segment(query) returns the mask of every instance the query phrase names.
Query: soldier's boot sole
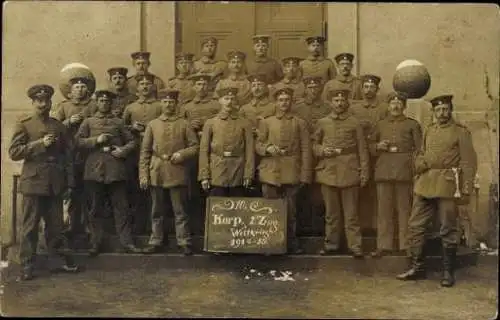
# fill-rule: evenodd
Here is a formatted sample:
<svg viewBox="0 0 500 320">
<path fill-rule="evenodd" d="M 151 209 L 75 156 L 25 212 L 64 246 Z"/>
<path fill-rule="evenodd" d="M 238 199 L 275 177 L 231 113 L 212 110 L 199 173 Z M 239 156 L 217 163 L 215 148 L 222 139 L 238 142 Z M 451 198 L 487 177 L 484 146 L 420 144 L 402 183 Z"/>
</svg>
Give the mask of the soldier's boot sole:
<svg viewBox="0 0 500 320">
<path fill-rule="evenodd" d="M 414 269 L 416 268 L 410 268 L 409 270 L 396 276 L 396 279 L 403 281 L 423 280 L 427 278 L 426 275 L 425 271 Z"/>
</svg>

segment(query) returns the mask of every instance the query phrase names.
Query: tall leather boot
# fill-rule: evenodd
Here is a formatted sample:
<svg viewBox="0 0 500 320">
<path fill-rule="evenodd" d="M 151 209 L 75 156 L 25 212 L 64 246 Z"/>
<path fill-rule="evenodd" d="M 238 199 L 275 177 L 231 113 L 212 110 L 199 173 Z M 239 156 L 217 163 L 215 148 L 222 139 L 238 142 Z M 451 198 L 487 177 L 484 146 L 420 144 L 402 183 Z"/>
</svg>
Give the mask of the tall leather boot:
<svg viewBox="0 0 500 320">
<path fill-rule="evenodd" d="M 440 283 L 442 287 L 452 287 L 455 283 L 455 279 L 454 274 L 456 259 L 456 248 L 443 248 L 443 274 L 442 279 Z"/>
<path fill-rule="evenodd" d="M 412 253 L 410 257 L 410 264 L 408 270 L 396 276 L 398 280 L 406 281 L 411 280 L 420 280 L 426 278 L 425 265 L 425 257 L 422 253 L 418 254 Z"/>
</svg>

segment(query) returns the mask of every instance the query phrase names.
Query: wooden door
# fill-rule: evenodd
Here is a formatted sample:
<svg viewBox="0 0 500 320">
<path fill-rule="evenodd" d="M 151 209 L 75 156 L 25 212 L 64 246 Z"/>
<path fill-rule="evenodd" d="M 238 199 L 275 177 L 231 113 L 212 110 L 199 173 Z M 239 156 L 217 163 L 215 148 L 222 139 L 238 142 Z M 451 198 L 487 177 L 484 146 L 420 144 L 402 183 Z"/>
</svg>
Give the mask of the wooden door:
<svg viewBox="0 0 500 320">
<path fill-rule="evenodd" d="M 268 34 L 272 36 L 272 40 L 270 48 L 270 55 L 275 58 L 279 59 L 290 56 L 306 57 L 308 54 L 305 42 L 306 37 L 312 35 L 319 35 L 326 36 L 324 4 L 319 2 L 295 3 L 291 2 L 257 2 L 255 5 L 256 15 L 256 34 Z"/>
<path fill-rule="evenodd" d="M 178 25 L 181 29 L 181 33 L 182 37 L 180 45 L 183 51 L 194 53 L 198 58 L 201 46 L 201 39 L 212 36 L 218 39 L 219 44 L 216 58 L 226 60 L 226 53 L 231 50 L 240 50 L 249 53 L 252 47 L 251 39 L 255 30 L 255 11 L 253 2 L 226 3 L 211 1 L 200 2 L 191 1 L 187 2 L 179 2 L 179 17 Z"/>
</svg>

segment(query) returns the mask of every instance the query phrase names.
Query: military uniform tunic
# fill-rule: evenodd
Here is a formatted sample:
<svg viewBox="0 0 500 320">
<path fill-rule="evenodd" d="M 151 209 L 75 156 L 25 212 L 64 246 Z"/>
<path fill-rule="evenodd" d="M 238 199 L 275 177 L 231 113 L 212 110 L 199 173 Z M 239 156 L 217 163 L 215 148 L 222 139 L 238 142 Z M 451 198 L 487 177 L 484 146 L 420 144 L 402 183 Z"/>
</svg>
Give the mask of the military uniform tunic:
<svg viewBox="0 0 500 320">
<path fill-rule="evenodd" d="M 227 62 L 222 60 L 218 61 L 204 56 L 197 60 L 193 62 L 193 74 L 201 73 L 202 74 L 207 74 L 211 76 L 212 80 L 209 85 L 209 92 L 212 94 L 218 81 L 224 76 L 227 68 Z"/>
<path fill-rule="evenodd" d="M 322 56 L 316 57 L 312 56 L 308 56 L 306 59 L 300 62 L 300 67 L 302 71 L 302 78 L 313 77 L 321 77 L 324 84 L 331 79 L 333 79 L 337 75 L 337 71 L 333 62 L 329 59 Z"/>
<path fill-rule="evenodd" d="M 19 258 L 22 266 L 32 266 L 38 242 L 39 224 L 40 218 L 44 219 L 46 231 L 46 240 L 49 251 L 53 252 L 64 244 L 63 229 L 63 192 L 69 187 L 74 187 L 74 182 L 72 148 L 72 138 L 65 127 L 60 121 L 49 117 L 45 119 L 37 116 L 28 116 L 23 118 L 16 124 L 8 151 L 10 158 L 14 161 L 24 161 L 19 184 L 20 191 L 23 195 L 22 205 L 23 209 L 23 220 L 21 228 Z M 50 133 L 55 134 L 57 138 L 56 142 L 47 148 L 43 143 L 43 137 Z"/>
<path fill-rule="evenodd" d="M 283 78 L 283 71 L 280 63 L 276 60 L 269 57 L 262 58 L 260 57 L 256 57 L 253 59 L 249 59 L 246 61 L 247 73 L 251 75 L 256 74 L 265 74 L 266 78 L 266 83 L 273 84 L 279 81 Z"/>
<path fill-rule="evenodd" d="M 314 131 L 315 126 L 318 120 L 323 118 L 330 114 L 332 109 L 331 105 L 326 103 L 320 99 L 315 99 L 305 98 L 298 101 L 292 108 L 292 112 L 302 119 L 307 123 L 309 131 L 312 134 Z"/>
<path fill-rule="evenodd" d="M 232 76 L 222 79 L 217 83 L 214 94 L 214 99 L 218 99 L 219 97 L 217 93 L 220 89 L 227 88 L 239 88 L 236 96 L 239 104 L 241 106 L 248 103 L 251 100 L 252 96 L 250 89 L 251 89 L 251 83 L 244 74 L 239 76 L 233 77 Z"/>
<path fill-rule="evenodd" d="M 148 73 L 154 77 L 153 84 L 153 90 L 155 94 L 159 91 L 165 89 L 165 82 L 159 77 L 151 73 Z M 127 85 L 130 93 L 138 95 L 137 94 L 137 90 L 138 82 L 136 78 L 137 74 L 132 76 L 128 77 L 127 81 Z"/>
<path fill-rule="evenodd" d="M 104 202 L 107 194 L 109 194 L 114 216 L 116 230 L 119 235 L 122 245 L 132 245 L 131 230 L 128 208 L 128 198 L 126 192 L 126 183 L 128 176 L 125 158 L 136 146 L 136 142 L 133 136 L 126 128 L 122 119 L 117 118 L 110 113 L 106 114 L 98 112 L 92 117 L 84 120 L 77 134 L 77 144 L 81 147 L 90 150 L 85 165 L 84 180 L 86 180 L 91 201 L 91 207 L 89 211 L 89 222 L 91 233 L 91 241 L 94 246 L 99 246 L 102 240 L 103 232 L 102 218 Z M 123 156 L 119 158 L 112 155 L 106 148 L 120 147 L 123 151 Z M 110 134 L 111 138 L 105 143 L 99 143 L 97 139 L 99 135 L 105 133 Z"/>
<path fill-rule="evenodd" d="M 177 241 L 178 245 L 183 246 L 191 243 L 191 238 L 189 224 L 189 219 L 186 209 L 187 204 L 188 164 L 187 160 L 194 158 L 198 152 L 199 146 L 197 134 L 189 126 L 187 121 L 177 115 L 168 116 L 162 115 L 147 125 L 141 148 L 141 154 L 139 166 L 139 175 L 140 179 L 146 178 L 150 181 L 152 201 L 151 219 L 152 229 L 149 245 L 160 245 L 164 239 L 164 215 L 169 206 L 166 205 L 166 192 L 170 195 L 171 206 L 174 214 Z M 181 163 L 172 163 L 169 158 L 175 153 L 179 153 L 183 159 Z"/>
<path fill-rule="evenodd" d="M 473 145 L 470 131 L 464 126 L 451 119 L 445 124 L 436 123 L 428 127 L 425 131 L 421 150 L 415 161 L 415 171 L 417 175 L 414 187 L 415 197 L 410 218 L 408 224 L 408 245 L 411 253 L 417 255 L 421 254 L 425 239 L 425 232 L 434 215 L 437 214 L 441 223 L 440 234 L 444 248 L 456 248 L 459 242 L 459 236 L 457 225 L 457 203 L 467 203 L 467 197 L 472 191 L 474 178 L 477 168 L 477 157 Z M 454 197 L 457 190 L 455 174 L 452 168 L 459 168 L 458 181 L 458 190 L 462 194 L 461 198 Z"/>
<path fill-rule="evenodd" d="M 198 181 L 201 181 L 206 179 L 210 180 L 211 186 L 222 187 L 238 187 L 243 185 L 244 179 L 253 179 L 255 167 L 254 142 L 253 133 L 249 121 L 240 117 L 236 114 L 230 115 L 224 115 L 220 114 L 215 117 L 207 120 L 203 128 L 202 138 L 200 144 L 199 169 Z"/>
<path fill-rule="evenodd" d="M 257 129 L 259 121 L 275 114 L 275 104 L 267 97 L 260 100 L 253 99 L 247 104 L 241 107 L 240 111 L 240 115 L 244 118 L 250 121 L 251 124 L 254 129 Z"/>
<path fill-rule="evenodd" d="M 116 97 L 113 101 L 112 110 L 112 114 L 119 118 L 122 118 L 123 113 L 126 107 L 127 106 L 132 103 L 138 100 L 138 97 L 134 94 L 133 94 L 126 89 L 121 91 L 119 91 L 112 89 L 108 89 L 108 90 L 116 95 Z"/>
<path fill-rule="evenodd" d="M 346 76 L 341 75 L 337 75 L 336 77 L 328 81 L 325 85 L 323 89 L 322 98 L 325 99 L 327 98 L 329 92 L 333 90 L 349 90 L 350 92 L 349 99 L 359 100 L 363 99 L 362 92 L 362 81 L 357 77 L 352 75 Z"/>
<path fill-rule="evenodd" d="M 181 106 L 194 98 L 196 94 L 193 88 L 193 80 L 188 80 L 185 76 L 179 75 L 169 79 L 167 86 L 168 89 L 173 90 L 179 90 L 179 95 L 178 100 L 179 106 Z"/>
<path fill-rule="evenodd" d="M 315 170 L 316 182 L 322 184 L 322 192 L 325 205 L 325 249 L 330 250 L 338 250 L 341 231 L 340 221 L 341 207 L 343 209 L 345 229 L 348 245 L 351 250 L 360 250 L 361 244 L 361 234 L 358 217 L 358 202 L 361 179 L 365 180 L 369 179 L 369 152 L 360 122 L 347 112 L 338 115 L 334 113 L 318 121 L 316 130 L 313 137 L 313 151 L 318 160 Z M 336 155 L 327 158 L 324 153 L 325 148 L 335 149 Z"/>
<path fill-rule="evenodd" d="M 402 115 L 398 117 L 389 116 L 377 123 L 370 137 L 370 148 L 375 160 L 374 169 L 374 179 L 376 186 L 378 203 L 377 226 L 377 248 L 384 250 L 393 250 L 394 226 L 393 212 L 397 212 L 399 231 L 399 250 L 406 249 L 406 233 L 408 221 L 411 210 L 413 188 L 414 162 L 416 154 L 421 148 L 422 132 L 419 123 L 415 120 Z M 390 141 L 388 150 L 377 150 L 376 144 L 384 140 Z"/>
</svg>

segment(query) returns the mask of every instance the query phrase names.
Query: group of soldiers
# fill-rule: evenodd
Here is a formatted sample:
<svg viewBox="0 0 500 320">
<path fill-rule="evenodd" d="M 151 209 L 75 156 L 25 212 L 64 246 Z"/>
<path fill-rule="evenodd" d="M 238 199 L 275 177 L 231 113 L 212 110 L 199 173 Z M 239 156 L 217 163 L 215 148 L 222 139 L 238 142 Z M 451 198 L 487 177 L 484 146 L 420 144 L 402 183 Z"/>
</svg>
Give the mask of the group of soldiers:
<svg viewBox="0 0 500 320">
<path fill-rule="evenodd" d="M 354 258 L 362 258 L 360 211 L 377 209 L 377 249 L 371 256 L 380 257 L 396 250 L 407 250 L 411 260 L 410 269 L 397 277 L 403 280 L 425 278 L 425 256 L 422 250 L 428 225 L 435 215 L 439 215 L 444 261 L 443 286 L 452 286 L 454 265 L 458 243 L 457 205 L 468 201 L 477 162 L 469 131 L 452 118 L 452 95 L 442 95 L 431 100 L 435 122 L 423 131 L 419 122 L 405 116 L 407 96 L 400 92 L 391 92 L 385 99 L 379 96 L 380 77 L 368 74 L 357 78 L 351 73 L 354 57 L 350 52 L 335 55 L 335 63 L 322 55 L 325 37 L 309 37 L 306 41 L 310 54 L 307 58 L 288 57 L 279 62 L 267 56 L 270 36 L 254 36 L 254 57 L 239 51 L 228 52 L 226 61 L 216 61 L 217 39 L 209 38 L 202 41 L 201 58 L 195 61 L 193 53 L 181 53 L 176 56 L 177 75 L 166 83 L 149 71 L 150 52 L 138 52 L 131 54 L 136 74 L 129 77 L 127 67 L 109 68 L 109 89 L 96 91 L 92 98 L 87 78 L 73 77 L 68 100 L 61 102 L 50 114 L 53 89 L 50 85 L 35 85 L 28 90 L 35 114 L 22 118 L 16 126 L 9 151 L 12 160 L 24 160 L 19 189 L 24 194 L 21 245 L 22 280 L 33 279 L 33 261 L 36 253 L 39 218 L 44 217 L 48 250 L 66 258 L 62 270 L 75 273 L 78 269 L 65 249 L 68 239 L 63 232 L 63 198 L 69 198 L 70 234 L 82 232 L 87 224 L 91 237 L 91 257 L 101 252 L 105 211 L 112 210 L 117 233 L 125 252 L 142 253 L 159 251 L 165 239 L 164 224 L 166 210 L 173 209 L 177 242 L 186 256 L 192 254 L 190 215 L 193 202 L 203 201 L 203 196 L 257 196 L 286 199 L 288 247 L 290 253 L 302 252 L 296 237 L 297 196 L 308 198 L 320 190 L 325 208 L 325 235 L 323 256 L 340 250 L 341 233 L 345 232 L 348 247 Z M 148 219 L 151 225 L 150 239 L 147 248 L 138 248 L 133 241 L 134 231 L 146 229 Z M 398 218 L 399 248 L 393 247 L 394 211 Z"/>
</svg>

